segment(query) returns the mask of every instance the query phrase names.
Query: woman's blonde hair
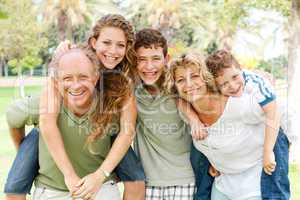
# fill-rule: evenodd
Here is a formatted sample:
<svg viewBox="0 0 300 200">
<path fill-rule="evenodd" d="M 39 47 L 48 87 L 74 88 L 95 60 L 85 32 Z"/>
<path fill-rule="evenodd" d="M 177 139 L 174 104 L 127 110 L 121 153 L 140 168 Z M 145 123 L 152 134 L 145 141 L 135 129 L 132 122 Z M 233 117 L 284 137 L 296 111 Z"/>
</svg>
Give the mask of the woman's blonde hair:
<svg viewBox="0 0 300 200">
<path fill-rule="evenodd" d="M 166 73 L 166 80 L 164 84 L 165 92 L 166 90 L 168 94 L 178 94 L 178 93 L 175 87 L 175 73 L 178 68 L 189 68 L 194 67 L 199 70 L 200 76 L 202 79 L 206 84 L 208 91 L 209 92 L 214 93 L 218 92 L 217 87 L 216 89 L 215 81 L 213 77 L 206 67 L 204 58 L 199 54 L 192 52 L 185 54 L 176 59 L 171 60 L 170 65 L 169 63 L 168 69 Z"/>
<path fill-rule="evenodd" d="M 105 27 L 113 27 L 121 29 L 124 32 L 126 40 L 126 50 L 124 58 L 116 67 L 116 69 L 119 69 L 134 82 L 137 80 L 137 73 L 135 68 L 137 63 L 136 52 L 135 54 L 134 45 L 135 37 L 133 27 L 122 15 L 114 14 L 108 14 L 99 19 L 93 27 L 90 34 L 89 34 L 87 46 L 95 51 L 91 44 L 91 39 L 95 37 L 96 41 L 101 33 L 101 30 Z"/>
</svg>

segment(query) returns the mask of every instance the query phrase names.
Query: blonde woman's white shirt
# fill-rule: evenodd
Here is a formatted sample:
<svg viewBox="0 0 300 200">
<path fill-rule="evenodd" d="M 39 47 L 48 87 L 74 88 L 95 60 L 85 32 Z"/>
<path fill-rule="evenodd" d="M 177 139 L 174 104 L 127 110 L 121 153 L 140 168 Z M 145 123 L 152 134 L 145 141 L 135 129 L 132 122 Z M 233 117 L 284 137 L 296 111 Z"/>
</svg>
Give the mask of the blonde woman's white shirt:
<svg viewBox="0 0 300 200">
<path fill-rule="evenodd" d="M 262 165 L 265 125 L 265 119 L 262 107 L 275 99 L 275 95 L 271 85 L 266 81 L 255 74 L 243 71 L 245 86 L 242 96 L 237 98 L 233 97 L 229 98 L 222 115 L 214 124 L 207 128 L 209 135 L 205 140 L 199 141 L 193 141 L 196 148 L 200 151 L 205 154 L 211 163 L 217 170 L 221 172 L 221 175 L 215 179 L 215 183 L 218 190 L 222 192 L 232 199 L 237 200 L 245 199 L 254 196 L 260 196 L 260 181 L 262 169 Z"/>
</svg>

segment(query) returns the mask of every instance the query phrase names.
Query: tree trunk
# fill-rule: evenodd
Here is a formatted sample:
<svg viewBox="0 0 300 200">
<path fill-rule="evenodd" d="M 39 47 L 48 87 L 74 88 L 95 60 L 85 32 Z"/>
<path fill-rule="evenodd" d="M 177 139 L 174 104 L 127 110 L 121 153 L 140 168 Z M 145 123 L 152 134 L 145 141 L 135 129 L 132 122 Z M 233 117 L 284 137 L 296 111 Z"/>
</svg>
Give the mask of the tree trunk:
<svg viewBox="0 0 300 200">
<path fill-rule="evenodd" d="M 4 76 L 7 77 L 8 77 L 8 73 L 9 69 L 8 71 L 8 66 L 6 62 L 4 62 Z"/>
<path fill-rule="evenodd" d="M 42 76 L 47 76 L 47 64 L 46 63 L 42 65 Z"/>
<path fill-rule="evenodd" d="M 34 73 L 34 69 L 32 68 L 30 68 L 30 76 L 32 77 Z"/>
<path fill-rule="evenodd" d="M 60 41 L 63 41 L 67 39 L 67 35 L 68 21 L 68 17 L 66 13 L 64 12 L 66 11 L 61 10 L 59 14 L 58 21 L 58 36 Z"/>
<path fill-rule="evenodd" d="M 298 63 L 296 63 L 297 57 L 299 54 L 298 50 L 300 46 L 300 1 L 296 0 L 292 0 L 292 6 L 291 17 L 289 23 L 289 30 L 288 49 L 288 79 L 289 83 L 293 83 L 293 80 L 297 74 L 294 72 L 296 72 L 296 68 Z M 289 84 L 289 90 L 292 85 Z"/>
<path fill-rule="evenodd" d="M 4 64 L 4 60 L 0 59 L 0 77 L 4 76 L 3 75 L 5 65 Z"/>
<path fill-rule="evenodd" d="M 18 75 L 18 83 L 19 87 L 20 97 L 23 98 L 25 97 L 25 93 L 24 80 L 22 73 L 22 69 L 19 63 L 19 61 L 17 65 Z"/>
<path fill-rule="evenodd" d="M 300 128 L 299 124 L 300 114 L 300 109 L 299 105 L 300 99 L 300 89 L 298 81 L 300 80 L 300 68 L 299 70 L 300 62 L 300 0 L 293 0 L 292 2 L 291 17 L 289 23 L 289 28 L 288 51 L 288 109 L 289 115 L 293 115 L 291 122 L 291 126 L 293 130 L 299 130 Z M 296 149 L 291 151 L 292 155 L 291 156 L 295 162 L 300 163 L 300 159 L 298 157 L 294 156 L 295 152 L 299 152 L 300 149 L 299 144 L 299 139 L 297 143 L 291 146 Z"/>
</svg>

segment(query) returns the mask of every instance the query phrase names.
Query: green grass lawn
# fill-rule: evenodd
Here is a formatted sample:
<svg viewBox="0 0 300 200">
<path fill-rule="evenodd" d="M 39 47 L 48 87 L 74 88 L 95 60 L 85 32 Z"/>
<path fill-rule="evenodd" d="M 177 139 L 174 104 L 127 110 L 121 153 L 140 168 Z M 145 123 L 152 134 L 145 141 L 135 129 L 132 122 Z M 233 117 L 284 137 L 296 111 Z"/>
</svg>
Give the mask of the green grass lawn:
<svg viewBox="0 0 300 200">
<path fill-rule="evenodd" d="M 0 133 L 1 131 L 0 138 L 0 161 L 1 165 L 0 170 L 0 186 L 2 192 L 4 185 L 7 174 L 16 152 L 12 143 L 9 136 L 8 129 L 6 124 L 5 115 L 5 111 L 7 107 L 11 102 L 19 97 L 18 93 L 18 89 L 12 88 L 0 88 Z M 300 200 L 300 166 L 292 165 L 290 167 L 290 175 L 292 194 L 292 200 Z M 27 87 L 25 91 L 26 91 L 26 95 L 35 95 L 39 93 L 40 87 Z M 1 191 L 0 196 L 0 200 L 4 199 L 4 195 Z"/>
<path fill-rule="evenodd" d="M 10 87 L 11 88 L 0 88 L 0 133 L 1 131 L 0 138 L 0 161 L 1 165 L 0 170 L 0 186 L 1 190 L 0 197 L 1 200 L 4 199 L 3 190 L 6 177 L 10 166 L 12 162 L 16 152 L 12 142 L 9 135 L 5 117 L 5 112 L 8 105 L 16 99 L 20 98 L 18 88 L 14 88 Z M 39 93 L 40 89 L 41 88 L 36 86 L 34 87 L 26 87 L 25 91 L 26 95 L 34 95 Z"/>
</svg>

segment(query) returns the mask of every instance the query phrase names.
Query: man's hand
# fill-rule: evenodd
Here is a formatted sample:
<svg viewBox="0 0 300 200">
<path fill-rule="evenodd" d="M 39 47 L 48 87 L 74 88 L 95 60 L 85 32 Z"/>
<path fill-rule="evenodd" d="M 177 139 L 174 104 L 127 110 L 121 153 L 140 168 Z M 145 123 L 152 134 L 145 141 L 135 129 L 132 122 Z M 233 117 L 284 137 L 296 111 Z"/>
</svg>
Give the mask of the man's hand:
<svg viewBox="0 0 300 200">
<path fill-rule="evenodd" d="M 263 167 L 266 174 L 271 175 L 273 175 L 271 174 L 275 171 L 276 165 L 275 156 L 273 151 L 269 151 L 271 152 L 264 152 L 263 161 Z"/>
<path fill-rule="evenodd" d="M 95 172 L 90 174 L 84 177 L 78 182 L 76 186 L 80 188 L 72 194 L 72 197 L 75 198 L 90 199 L 94 199 L 96 195 L 103 183 L 105 179 L 104 175 L 102 173 L 98 173 L 98 171 Z"/>
</svg>

